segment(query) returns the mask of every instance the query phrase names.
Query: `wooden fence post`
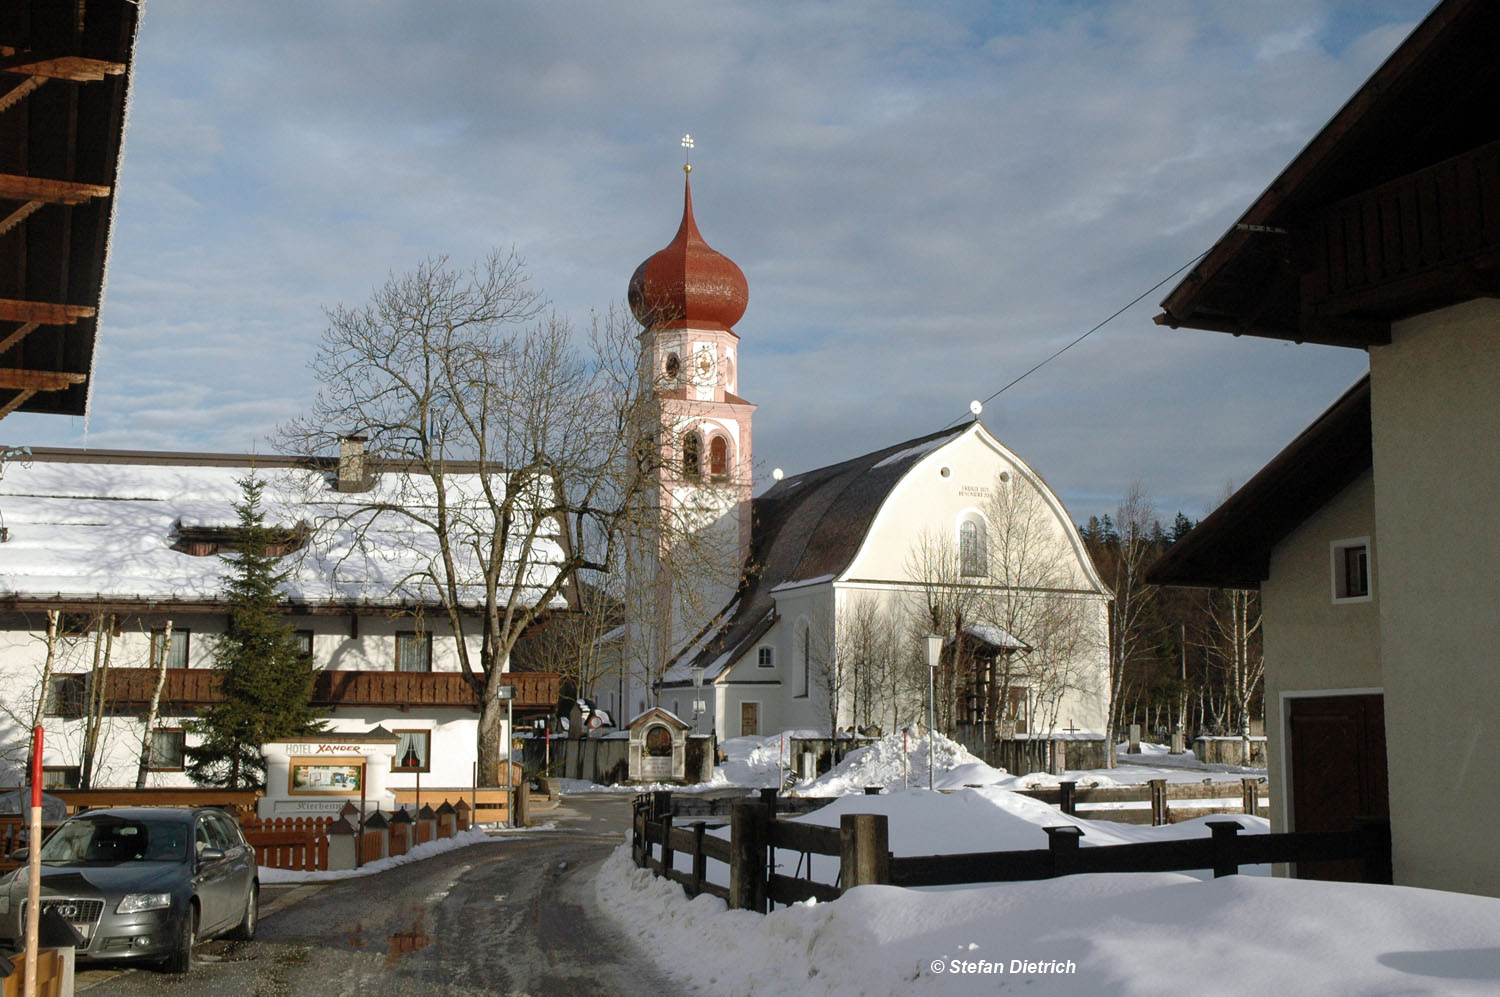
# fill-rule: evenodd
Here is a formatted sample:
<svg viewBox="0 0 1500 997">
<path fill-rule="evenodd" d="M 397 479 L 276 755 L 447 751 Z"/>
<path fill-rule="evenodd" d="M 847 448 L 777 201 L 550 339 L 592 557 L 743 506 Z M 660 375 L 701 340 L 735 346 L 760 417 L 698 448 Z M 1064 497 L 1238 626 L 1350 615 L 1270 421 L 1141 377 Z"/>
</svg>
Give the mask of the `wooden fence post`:
<svg viewBox="0 0 1500 997">
<path fill-rule="evenodd" d="M 1254 816 L 1258 816 L 1258 791 L 1259 779 L 1252 777 L 1243 777 L 1242 781 L 1242 808 L 1244 813 Z"/>
<path fill-rule="evenodd" d="M 1043 827 L 1048 836 L 1048 844 L 1052 862 L 1052 873 L 1053 877 L 1071 874 L 1077 870 L 1077 855 L 1079 847 L 1079 840 L 1083 835 L 1083 830 L 1073 825 Z"/>
<path fill-rule="evenodd" d="M 661 862 L 663 869 L 663 875 L 670 873 L 673 867 L 673 848 L 671 843 L 672 815 L 669 811 L 661 815 L 659 826 L 662 837 Z"/>
<path fill-rule="evenodd" d="M 664 815 L 668 815 L 673 812 L 671 791 L 665 790 L 653 791 L 652 798 L 653 817 L 658 819 Z"/>
<path fill-rule="evenodd" d="M 776 802 L 778 794 L 778 790 L 773 787 L 766 787 L 759 790 L 760 801 L 762 805 L 766 807 L 769 816 L 774 818 L 777 808 Z"/>
<path fill-rule="evenodd" d="M 1212 834 L 1213 858 L 1213 871 L 1215 878 L 1239 874 L 1237 835 L 1242 828 L 1237 821 L 1207 821 Z"/>
<path fill-rule="evenodd" d="M 765 859 L 766 853 L 765 808 L 758 803 L 736 802 L 731 812 L 730 907 L 736 909 L 763 910 L 766 875 Z"/>
<path fill-rule="evenodd" d="M 1362 878 L 1365 883 L 1389 885 L 1393 883 L 1393 865 L 1390 820 L 1383 818 L 1356 818 L 1355 829 L 1361 839 L 1362 865 Z"/>
<path fill-rule="evenodd" d="M 1149 781 L 1153 826 L 1161 826 L 1169 823 L 1169 811 L 1166 794 L 1166 779 L 1154 779 Z"/>
<path fill-rule="evenodd" d="M 840 862 L 840 881 L 842 890 L 847 891 L 857 885 L 890 884 L 890 855 L 888 839 L 888 816 L 881 814 L 846 814 L 840 818 L 841 849 Z"/>
<path fill-rule="evenodd" d="M 692 896 L 698 896 L 702 891 L 702 884 L 706 876 L 706 857 L 703 848 L 706 826 L 705 822 L 699 821 L 692 825 L 693 838 L 691 876 L 692 880 Z"/>
<path fill-rule="evenodd" d="M 1061 781 L 1059 785 L 1059 808 L 1062 813 L 1071 816 L 1076 816 L 1076 804 L 1075 799 L 1076 781 Z"/>
</svg>

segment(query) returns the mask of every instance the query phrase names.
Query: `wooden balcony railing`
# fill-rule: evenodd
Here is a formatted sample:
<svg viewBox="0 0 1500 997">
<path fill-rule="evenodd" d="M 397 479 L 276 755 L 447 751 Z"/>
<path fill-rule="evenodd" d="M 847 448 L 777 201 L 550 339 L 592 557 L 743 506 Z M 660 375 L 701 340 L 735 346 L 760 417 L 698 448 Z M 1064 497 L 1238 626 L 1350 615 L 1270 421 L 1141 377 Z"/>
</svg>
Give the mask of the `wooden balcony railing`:
<svg viewBox="0 0 1500 997">
<path fill-rule="evenodd" d="M 311 702 L 321 706 L 456 707 L 478 708 L 478 696 L 459 673 L 323 670 L 315 674 Z M 175 707 L 200 707 L 220 701 L 218 674 L 210 669 L 168 669 L 160 701 Z M 110 709 L 144 708 L 149 702 L 159 673 L 152 669 L 111 668 L 107 673 L 106 700 Z M 505 673 L 502 681 L 516 687 L 515 709 L 533 712 L 555 710 L 559 694 L 560 677 L 554 672 Z M 56 705 L 60 716 L 81 716 L 87 674 L 59 675 L 60 688 L 77 687 Z"/>
<path fill-rule="evenodd" d="M 1500 253 L 1500 144 L 1499 140 L 1335 203 L 1313 225 L 1310 235 L 1314 272 L 1308 275 L 1303 286 L 1304 301 L 1325 314 L 1364 312 L 1379 314 L 1462 300 L 1475 281 L 1475 268 L 1493 278 Z"/>
</svg>

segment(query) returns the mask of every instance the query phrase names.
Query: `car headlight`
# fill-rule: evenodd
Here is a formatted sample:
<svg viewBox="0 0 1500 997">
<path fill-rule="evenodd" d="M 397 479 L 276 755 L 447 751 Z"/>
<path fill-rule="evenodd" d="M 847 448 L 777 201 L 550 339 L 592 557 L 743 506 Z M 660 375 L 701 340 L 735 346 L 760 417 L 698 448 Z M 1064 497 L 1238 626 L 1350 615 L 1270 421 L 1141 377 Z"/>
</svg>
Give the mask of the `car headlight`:
<svg viewBox="0 0 1500 997">
<path fill-rule="evenodd" d="M 132 914 L 152 910 L 169 908 L 171 901 L 171 894 L 165 893 L 145 893 L 129 894 L 123 897 L 116 909 L 116 914 Z"/>
</svg>

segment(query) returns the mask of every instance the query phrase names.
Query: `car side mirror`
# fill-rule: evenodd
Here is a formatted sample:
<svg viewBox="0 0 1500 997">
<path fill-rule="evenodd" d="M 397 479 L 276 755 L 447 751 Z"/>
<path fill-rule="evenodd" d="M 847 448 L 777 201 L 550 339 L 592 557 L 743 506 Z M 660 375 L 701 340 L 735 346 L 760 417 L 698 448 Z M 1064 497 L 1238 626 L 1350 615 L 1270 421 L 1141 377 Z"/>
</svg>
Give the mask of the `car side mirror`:
<svg viewBox="0 0 1500 997">
<path fill-rule="evenodd" d="M 199 862 L 206 863 L 211 863 L 219 861 L 223 859 L 226 853 L 223 849 L 215 847 L 205 847 L 198 852 Z"/>
<path fill-rule="evenodd" d="M 20 862 L 26 862 L 29 858 L 29 847 L 23 846 L 11 852 L 8 856 L 10 860 Z"/>
</svg>

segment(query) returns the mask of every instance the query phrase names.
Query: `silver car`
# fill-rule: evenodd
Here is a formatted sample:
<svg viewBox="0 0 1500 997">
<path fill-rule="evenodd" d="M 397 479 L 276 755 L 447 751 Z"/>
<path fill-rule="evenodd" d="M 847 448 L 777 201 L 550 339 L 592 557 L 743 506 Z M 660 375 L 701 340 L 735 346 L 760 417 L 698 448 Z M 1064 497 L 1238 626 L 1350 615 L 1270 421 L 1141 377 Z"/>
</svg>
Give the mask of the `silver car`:
<svg viewBox="0 0 1500 997">
<path fill-rule="evenodd" d="M 192 948 L 199 939 L 226 933 L 245 940 L 254 936 L 258 918 L 258 870 L 254 852 L 247 844 L 236 820 L 221 810 L 209 808 L 136 807 L 87 811 L 62 823 L 42 845 L 42 909 L 54 908 L 82 937 L 76 956 L 81 960 L 123 960 L 158 961 L 167 972 L 184 973 L 190 968 Z M 29 874 L 25 865 L 0 879 L 0 936 L 23 944 Z M 12 857 L 25 858 L 24 848 Z"/>
</svg>

